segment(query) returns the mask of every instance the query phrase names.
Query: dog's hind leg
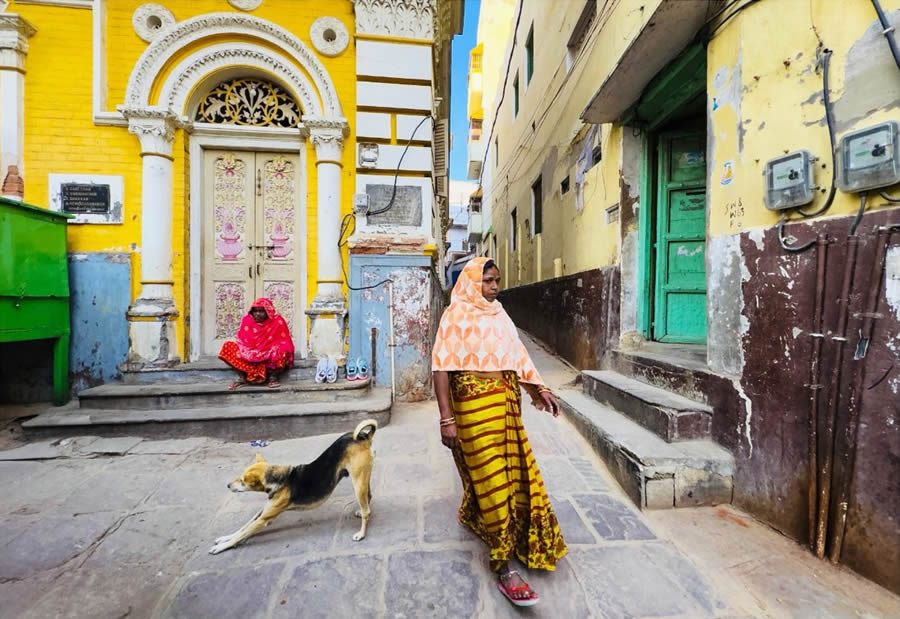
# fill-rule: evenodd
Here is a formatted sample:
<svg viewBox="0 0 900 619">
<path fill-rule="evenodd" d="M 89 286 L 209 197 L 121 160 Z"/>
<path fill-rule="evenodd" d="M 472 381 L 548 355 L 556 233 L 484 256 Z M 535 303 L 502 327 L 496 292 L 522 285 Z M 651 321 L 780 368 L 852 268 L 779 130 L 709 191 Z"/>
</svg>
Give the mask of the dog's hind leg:
<svg viewBox="0 0 900 619">
<path fill-rule="evenodd" d="M 351 538 L 355 541 L 359 541 L 365 538 L 369 519 L 371 514 L 370 505 L 371 495 L 370 480 L 372 467 L 371 463 L 362 466 L 358 474 L 351 476 L 357 500 L 361 508 L 354 514 L 361 519 L 361 529 Z"/>
</svg>

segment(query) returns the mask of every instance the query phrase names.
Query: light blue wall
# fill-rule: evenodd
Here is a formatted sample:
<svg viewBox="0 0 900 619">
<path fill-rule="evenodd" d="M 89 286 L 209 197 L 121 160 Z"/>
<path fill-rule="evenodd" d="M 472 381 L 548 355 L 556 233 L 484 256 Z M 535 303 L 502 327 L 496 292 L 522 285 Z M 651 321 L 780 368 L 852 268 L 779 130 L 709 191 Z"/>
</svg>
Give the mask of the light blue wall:
<svg viewBox="0 0 900 619">
<path fill-rule="evenodd" d="M 71 322 L 70 369 L 72 388 L 75 392 L 110 381 L 120 376 L 118 364 L 125 360 L 128 350 L 128 326 L 125 315 L 130 303 L 131 277 L 130 256 L 126 253 L 69 253 L 69 265 Z"/>
<path fill-rule="evenodd" d="M 435 319 L 435 282 L 432 275 L 431 258 L 426 256 L 374 255 L 350 255 L 350 287 L 369 286 L 387 280 L 392 281 L 367 290 L 350 290 L 349 351 L 351 358 L 362 357 L 371 363 L 371 329 L 377 327 L 375 384 L 379 386 L 391 386 L 391 371 L 389 303 L 390 295 L 389 288 L 393 287 L 396 395 L 397 399 L 416 400 L 429 398 L 431 390 L 430 360 L 432 327 Z"/>
</svg>

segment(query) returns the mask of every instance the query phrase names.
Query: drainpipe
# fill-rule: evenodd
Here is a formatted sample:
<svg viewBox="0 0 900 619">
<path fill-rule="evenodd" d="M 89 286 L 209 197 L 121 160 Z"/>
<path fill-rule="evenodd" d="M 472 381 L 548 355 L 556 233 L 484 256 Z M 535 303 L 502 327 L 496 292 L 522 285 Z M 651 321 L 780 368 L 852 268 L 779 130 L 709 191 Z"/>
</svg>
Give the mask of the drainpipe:
<svg viewBox="0 0 900 619">
<path fill-rule="evenodd" d="M 808 532 L 810 549 L 815 549 L 817 513 L 817 490 L 818 408 L 819 392 L 821 390 L 820 377 L 821 345 L 823 337 L 822 328 L 825 278 L 828 238 L 826 234 L 818 234 L 816 242 L 816 252 L 817 258 L 815 300 L 815 314 L 813 324 L 813 332 L 809 334 L 813 339 L 812 359 L 810 369 L 810 408 L 808 418 L 808 454 L 809 472 L 808 495 Z"/>
<path fill-rule="evenodd" d="M 823 441 L 825 456 L 819 471 L 821 476 L 818 482 L 818 513 L 815 551 L 819 558 L 824 558 L 831 494 L 832 470 L 836 416 L 839 399 L 838 389 L 840 380 L 844 344 L 847 340 L 846 335 L 846 327 L 848 315 L 849 295 L 852 283 L 857 254 L 859 239 L 854 230 L 847 238 L 847 253 L 841 291 L 839 299 L 838 324 L 831 338 L 834 343 L 833 349 L 831 378 L 828 389 L 828 408 L 826 414 Z"/>
<path fill-rule="evenodd" d="M 848 406 L 848 418 L 845 430 L 845 439 L 841 447 L 841 476 L 837 484 L 837 517 L 831 534 L 829 559 L 836 564 L 840 558 L 848 511 L 849 490 L 852 480 L 852 471 L 855 461 L 859 412 L 862 395 L 862 385 L 865 373 L 865 360 L 874 325 L 882 276 L 886 258 L 887 243 L 892 230 L 887 227 L 879 227 L 878 237 L 874 261 L 868 289 L 868 296 L 864 310 L 859 342 L 854 356 L 855 366 Z"/>
</svg>

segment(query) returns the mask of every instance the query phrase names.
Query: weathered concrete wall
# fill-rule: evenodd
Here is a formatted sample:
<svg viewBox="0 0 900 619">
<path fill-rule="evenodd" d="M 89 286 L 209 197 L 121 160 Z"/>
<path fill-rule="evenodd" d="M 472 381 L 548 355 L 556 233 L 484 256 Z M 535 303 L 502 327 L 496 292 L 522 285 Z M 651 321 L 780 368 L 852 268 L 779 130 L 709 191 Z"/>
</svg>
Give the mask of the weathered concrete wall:
<svg viewBox="0 0 900 619">
<path fill-rule="evenodd" d="M 791 256 L 779 248 L 774 229 L 759 238 L 745 232 L 740 240 L 744 310 L 747 328 L 742 340 L 743 378 L 734 386 L 738 396 L 732 420 L 716 419 L 715 439 L 729 446 L 739 460 L 734 502 L 798 540 L 807 540 L 807 428 L 815 287 L 815 250 Z M 858 232 L 860 241 L 853 281 L 838 393 L 837 450 L 843 443 L 852 376 L 861 362 L 864 373 L 857 448 L 842 561 L 858 572 L 895 591 L 900 591 L 900 375 L 900 296 L 897 287 L 900 234 L 894 233 L 891 254 L 895 262 L 877 282 L 870 278 L 876 249 L 874 228 L 879 225 L 900 223 L 900 209 L 867 213 Z M 851 218 L 836 218 L 788 230 L 802 240 L 824 231 L 835 241 L 828 250 L 821 372 L 819 396 L 819 435 L 826 416 L 831 361 L 836 343 L 831 337 L 836 327 L 841 284 L 847 253 L 846 237 Z M 854 361 L 866 295 L 872 286 L 879 289 L 879 302 L 872 341 L 863 360 Z M 826 451 L 819 449 L 820 463 Z"/>
<path fill-rule="evenodd" d="M 433 323 L 438 317 L 433 315 L 434 304 L 432 287 L 436 285 L 431 274 L 431 257 L 422 255 L 363 255 L 351 255 L 350 266 L 350 283 L 352 287 L 372 286 L 387 279 L 391 281 L 367 290 L 350 290 L 349 354 L 353 357 L 362 357 L 373 364 L 371 349 L 371 329 L 376 328 L 375 384 L 379 386 L 391 386 L 390 307 L 392 286 L 394 339 L 394 375 L 395 397 L 400 400 L 413 401 L 427 399 L 431 392 L 431 375 L 430 360 Z"/>
<path fill-rule="evenodd" d="M 70 362 L 71 384 L 74 392 L 108 382 L 120 376 L 118 365 L 125 360 L 128 350 L 128 330 L 125 315 L 130 302 L 131 278 L 130 256 L 126 253 L 71 253 L 69 257 L 69 268 L 72 335 L 70 349 Z"/>
<path fill-rule="evenodd" d="M 561 356 L 580 369 L 596 369 L 607 350 L 617 345 L 619 338 L 620 278 L 617 266 L 604 269 L 597 269 L 502 291 L 499 298 L 515 324 L 543 341 Z"/>
</svg>

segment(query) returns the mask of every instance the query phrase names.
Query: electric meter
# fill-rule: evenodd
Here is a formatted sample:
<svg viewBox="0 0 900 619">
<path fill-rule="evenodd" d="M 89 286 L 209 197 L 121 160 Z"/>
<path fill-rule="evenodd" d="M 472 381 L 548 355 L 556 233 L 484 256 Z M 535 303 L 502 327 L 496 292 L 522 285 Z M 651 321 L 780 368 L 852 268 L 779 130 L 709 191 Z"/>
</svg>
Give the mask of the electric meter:
<svg viewBox="0 0 900 619">
<path fill-rule="evenodd" d="M 838 185 L 843 192 L 856 193 L 900 183 L 900 141 L 897 136 L 900 131 L 900 122 L 890 121 L 872 127 L 846 134 L 840 141 L 838 148 L 838 156 L 840 163 Z"/>
<path fill-rule="evenodd" d="M 813 201 L 815 188 L 813 163 L 816 159 L 806 150 L 799 150 L 768 161 L 765 165 L 764 173 L 766 185 L 765 198 L 766 207 L 772 210 L 782 210 L 807 204 Z"/>
</svg>

